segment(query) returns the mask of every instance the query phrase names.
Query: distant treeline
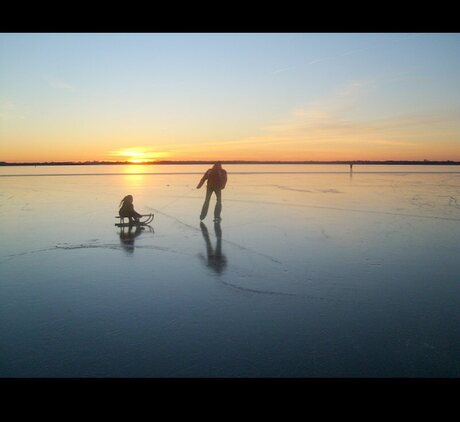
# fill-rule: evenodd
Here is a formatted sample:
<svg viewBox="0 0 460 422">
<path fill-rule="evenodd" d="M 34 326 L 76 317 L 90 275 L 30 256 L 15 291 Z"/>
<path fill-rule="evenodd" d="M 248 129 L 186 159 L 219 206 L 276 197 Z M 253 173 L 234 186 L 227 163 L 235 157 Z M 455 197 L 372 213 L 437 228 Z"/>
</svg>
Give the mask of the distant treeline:
<svg viewBox="0 0 460 422">
<path fill-rule="evenodd" d="M 337 164 L 348 165 L 352 164 L 373 165 L 460 165 L 460 161 L 453 161 L 449 160 L 441 161 L 432 161 L 428 160 L 418 161 L 396 160 L 376 161 L 357 160 L 353 161 L 262 161 L 222 160 L 221 163 L 225 165 L 228 164 Z M 184 165 L 207 164 L 212 164 L 216 161 L 204 161 L 200 160 L 194 161 L 169 161 L 165 160 L 161 161 L 138 163 L 134 163 L 127 161 L 119 161 L 115 162 L 111 161 L 58 162 L 47 162 L 25 163 L 16 163 L 0 162 L 0 166 L 41 166 L 84 165 L 136 165 L 140 164 L 145 165 Z"/>
</svg>

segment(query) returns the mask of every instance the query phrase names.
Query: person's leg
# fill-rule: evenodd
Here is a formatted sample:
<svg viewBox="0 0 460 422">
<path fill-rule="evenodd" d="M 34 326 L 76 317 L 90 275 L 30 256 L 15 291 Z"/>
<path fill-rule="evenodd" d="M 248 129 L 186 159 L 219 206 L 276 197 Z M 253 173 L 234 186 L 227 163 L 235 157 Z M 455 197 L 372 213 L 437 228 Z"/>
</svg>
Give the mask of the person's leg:
<svg viewBox="0 0 460 422">
<path fill-rule="evenodd" d="M 221 189 L 215 189 L 214 191 L 216 195 L 216 205 L 214 211 L 214 218 L 216 219 L 220 219 L 221 212 L 222 208 L 221 196 Z"/>
<path fill-rule="evenodd" d="M 211 260 L 214 255 L 213 247 L 212 247 L 210 239 L 208 230 L 206 226 L 202 221 L 200 224 L 201 231 L 206 244 L 207 253 L 208 261 L 210 258 Z"/>
<path fill-rule="evenodd" d="M 215 255 L 217 259 L 220 259 L 222 256 L 222 231 L 220 225 L 220 223 L 216 222 L 214 224 L 214 228 L 217 240 L 216 242 Z"/>
<path fill-rule="evenodd" d="M 202 208 L 200 216 L 200 220 L 203 220 L 206 216 L 208 211 L 212 190 L 208 188 L 207 188 L 205 200 Z"/>
</svg>

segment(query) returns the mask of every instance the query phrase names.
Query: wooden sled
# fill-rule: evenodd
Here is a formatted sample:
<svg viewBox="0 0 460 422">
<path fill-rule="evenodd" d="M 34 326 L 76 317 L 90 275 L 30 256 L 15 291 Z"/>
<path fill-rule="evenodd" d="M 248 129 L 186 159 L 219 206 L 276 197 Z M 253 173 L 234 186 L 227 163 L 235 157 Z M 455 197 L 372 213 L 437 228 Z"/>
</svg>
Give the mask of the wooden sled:
<svg viewBox="0 0 460 422">
<path fill-rule="evenodd" d="M 136 222 L 129 222 L 129 217 L 123 217 L 117 216 L 114 218 L 120 219 L 120 223 L 115 223 L 115 226 L 120 227 L 132 227 L 145 226 L 152 222 L 154 217 L 154 214 L 150 214 L 146 215 L 141 215 L 140 221 Z M 125 222 L 126 219 L 128 222 Z"/>
</svg>

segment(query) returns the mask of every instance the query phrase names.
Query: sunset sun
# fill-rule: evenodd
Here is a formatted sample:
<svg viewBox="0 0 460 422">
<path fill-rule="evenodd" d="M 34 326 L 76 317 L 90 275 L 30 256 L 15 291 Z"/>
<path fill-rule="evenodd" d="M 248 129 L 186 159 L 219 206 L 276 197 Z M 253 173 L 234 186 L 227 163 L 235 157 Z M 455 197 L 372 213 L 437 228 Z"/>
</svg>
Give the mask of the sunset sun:
<svg viewBox="0 0 460 422">
<path fill-rule="evenodd" d="M 148 150 L 144 148 L 137 148 L 135 149 L 123 149 L 116 151 L 111 152 L 110 155 L 118 158 L 124 161 L 128 161 L 129 163 L 138 164 L 149 162 L 153 162 L 161 158 L 167 157 L 170 154 L 163 152 L 156 152 Z"/>
</svg>

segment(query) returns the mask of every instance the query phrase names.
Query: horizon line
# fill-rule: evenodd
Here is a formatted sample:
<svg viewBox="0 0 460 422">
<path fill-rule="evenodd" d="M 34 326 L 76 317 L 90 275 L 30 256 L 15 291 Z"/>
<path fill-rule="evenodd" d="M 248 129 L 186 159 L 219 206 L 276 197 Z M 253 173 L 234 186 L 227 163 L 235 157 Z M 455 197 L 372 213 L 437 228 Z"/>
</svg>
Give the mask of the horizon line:
<svg viewBox="0 0 460 422">
<path fill-rule="evenodd" d="M 67 165 L 167 165 L 180 164 L 184 165 L 203 164 L 210 164 L 218 162 L 225 164 L 316 164 L 344 164 L 348 165 L 353 164 L 427 164 L 435 165 L 437 164 L 454 165 L 460 165 L 460 161 L 448 160 L 429 160 L 425 159 L 423 160 L 283 160 L 193 160 L 163 160 L 139 162 L 123 161 L 107 161 L 103 160 L 81 161 L 53 161 L 31 162 L 10 162 L 0 161 L 0 166 L 26 166 Z"/>
</svg>

